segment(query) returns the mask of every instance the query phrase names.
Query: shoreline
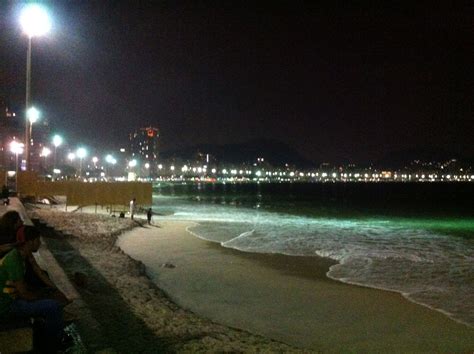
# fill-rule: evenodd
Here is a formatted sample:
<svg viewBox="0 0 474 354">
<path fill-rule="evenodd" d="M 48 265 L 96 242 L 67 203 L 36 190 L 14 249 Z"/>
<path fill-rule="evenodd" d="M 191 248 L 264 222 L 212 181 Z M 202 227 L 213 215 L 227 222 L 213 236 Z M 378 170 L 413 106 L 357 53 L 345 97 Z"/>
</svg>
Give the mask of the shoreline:
<svg viewBox="0 0 474 354">
<path fill-rule="evenodd" d="M 67 236 L 63 238 L 59 234 L 59 239 L 47 238 L 47 245 L 70 279 L 74 280 L 74 274 L 79 271 L 87 276 L 86 286 L 82 287 L 75 285 L 87 307 L 80 306 L 69 309 L 78 318 L 77 323 L 84 343 L 90 352 L 142 352 L 146 353 L 165 352 L 290 352 L 298 353 L 309 352 L 249 332 L 219 324 L 197 315 L 176 305 L 166 293 L 150 280 L 142 262 L 134 259 L 114 244 L 121 233 L 114 232 L 98 238 L 95 243 L 88 237 Z M 52 233 L 61 234 L 57 224 Z M 50 215 L 50 219 L 57 219 L 58 213 L 53 211 L 54 215 Z M 130 232 L 139 228 L 135 226 L 131 231 L 123 229 Z M 93 220 L 98 215 L 90 215 Z M 42 220 L 46 222 L 44 214 Z M 49 226 L 54 226 L 52 221 Z"/>
<path fill-rule="evenodd" d="M 173 270 L 148 270 L 154 282 L 162 289 L 180 306 L 225 325 L 236 326 L 267 337 L 312 350 L 328 352 L 350 351 L 379 352 L 424 352 L 470 352 L 474 347 L 473 330 L 437 312 L 409 301 L 399 293 L 346 284 L 326 277 L 327 266 L 333 262 L 312 257 L 296 257 L 274 254 L 255 254 L 222 247 L 218 243 L 206 241 L 188 234 L 151 236 L 133 232 L 122 235 L 119 246 L 128 254 L 149 266 L 154 258 L 157 262 L 169 262 L 177 266 Z M 288 321 L 288 315 L 295 317 L 296 310 L 299 317 L 295 322 Z M 158 243 L 156 249 L 139 250 Z M 271 312 L 275 307 L 281 307 L 283 313 Z M 285 284 L 281 289 L 274 284 Z M 134 250 L 128 246 L 140 245 Z M 157 269 L 156 264 L 149 268 Z M 272 289 L 265 294 L 266 288 Z"/>
<path fill-rule="evenodd" d="M 324 274 L 324 277 L 329 280 L 348 285 L 364 288 L 393 293 L 401 296 L 408 301 L 417 305 L 422 306 L 430 310 L 438 312 L 449 318 L 451 320 L 468 327 L 474 329 L 474 325 L 456 318 L 455 315 L 448 312 L 442 309 L 437 308 L 411 298 L 409 293 L 387 288 L 374 286 L 353 281 L 344 280 L 329 276 L 332 267 L 340 264 L 340 262 L 327 257 L 323 257 L 315 254 L 314 256 L 296 256 L 291 254 L 277 253 L 261 253 L 263 254 L 280 255 L 290 257 L 295 259 L 302 258 L 310 258 L 319 259 L 322 266 L 317 268 L 321 272 L 327 265 L 327 270 Z M 261 254 L 258 252 L 252 252 L 241 249 L 224 246 L 221 242 L 213 241 L 207 239 L 194 232 L 190 229 L 196 226 L 197 222 L 189 221 L 195 225 L 186 226 L 186 231 L 193 236 L 205 242 L 210 242 L 211 244 L 215 244 L 224 249 L 229 249 L 244 253 L 255 254 Z"/>
<path fill-rule="evenodd" d="M 336 352 L 342 350 L 372 352 L 428 351 L 435 352 L 471 352 L 474 344 L 469 337 L 474 331 L 437 312 L 409 301 L 398 293 L 373 289 L 358 285 L 349 285 L 326 277 L 327 268 L 336 262 L 324 259 L 319 264 L 313 259 L 302 259 L 297 262 L 285 262 L 290 256 L 253 254 L 223 247 L 219 244 L 196 238 L 185 230 L 189 222 L 159 221 L 161 228 L 136 228 L 105 238 L 99 236 L 99 244 L 106 240 L 119 239 L 115 246 L 108 245 L 103 249 L 86 237 L 85 242 L 73 239 L 73 246 L 98 269 L 110 264 L 102 258 L 110 252 L 115 262 L 129 264 L 124 270 L 135 275 L 125 282 L 122 268 L 108 271 L 104 274 L 138 316 L 151 331 L 150 335 L 161 338 L 175 338 L 165 348 L 170 351 L 261 351 L 309 352 L 313 351 Z M 264 328 L 263 332 L 249 326 L 240 310 L 235 314 L 230 310 L 241 305 L 238 298 L 228 298 L 229 303 L 225 304 L 227 320 L 237 320 L 237 324 L 220 320 L 201 312 L 203 307 L 214 312 L 221 310 L 219 301 L 224 302 L 221 291 L 240 272 L 249 268 L 255 272 L 255 279 L 248 279 L 256 289 L 261 282 L 271 287 L 275 276 L 282 277 L 286 281 L 295 281 L 309 293 L 315 292 L 309 301 L 304 303 L 302 314 L 317 300 L 317 318 L 324 319 L 323 323 L 317 323 L 314 334 L 317 338 L 309 345 L 304 344 L 298 329 L 287 327 L 283 333 L 279 333 L 276 328 L 270 328 L 270 334 L 264 332 L 270 327 L 265 321 L 257 324 Z M 156 276 L 142 260 L 138 261 L 120 246 L 120 239 L 129 237 L 136 243 L 141 241 L 140 233 L 152 232 L 143 238 L 160 243 L 161 253 L 153 255 L 163 263 L 169 262 L 177 268 L 159 268 L 160 276 L 176 276 L 168 279 L 173 287 L 156 280 Z M 204 255 L 222 263 L 223 277 L 209 280 L 206 286 L 214 286 L 216 301 L 210 300 L 211 306 L 197 300 L 198 312 L 184 301 L 206 290 L 192 274 L 193 268 L 200 267 L 195 274 L 205 274 L 208 279 L 215 275 L 215 269 L 209 269 L 199 260 Z M 206 334 L 215 333 L 198 339 L 186 337 L 182 333 L 202 333 L 202 326 Z M 146 300 L 142 299 L 133 277 L 138 277 L 144 288 Z M 240 277 L 232 290 L 245 291 L 245 287 Z M 377 310 L 371 309 L 372 304 L 380 311 L 389 311 L 384 318 L 378 318 Z M 147 342 L 143 339 L 145 349 L 158 344 L 154 341 Z M 360 307 L 359 311 L 348 312 L 346 306 Z M 158 307 L 148 306 L 156 303 L 156 297 L 160 298 Z M 92 307 L 93 316 L 102 310 Z M 192 272 L 181 279 L 180 272 Z M 178 317 L 178 324 L 171 324 Z M 149 276 L 142 279 L 145 271 Z M 172 253 L 170 246 L 177 248 Z M 293 289 L 289 294 L 294 297 Z M 118 339 L 122 348 L 124 344 Z"/>
</svg>

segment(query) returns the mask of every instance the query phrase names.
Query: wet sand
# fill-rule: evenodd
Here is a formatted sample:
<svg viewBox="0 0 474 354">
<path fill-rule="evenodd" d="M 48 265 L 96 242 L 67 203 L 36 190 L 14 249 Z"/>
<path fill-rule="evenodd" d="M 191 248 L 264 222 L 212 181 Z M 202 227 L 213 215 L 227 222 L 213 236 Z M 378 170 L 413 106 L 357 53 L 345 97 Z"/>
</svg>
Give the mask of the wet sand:
<svg viewBox="0 0 474 354">
<path fill-rule="evenodd" d="M 87 275 L 88 285 L 78 289 L 87 308 L 77 307 L 76 312 L 84 339 L 90 351 L 129 352 L 295 352 L 301 351 L 377 353 L 471 353 L 474 348 L 474 329 L 458 323 L 439 313 L 408 301 L 399 294 L 344 284 L 326 278 L 325 274 L 332 261 L 319 258 L 243 253 L 198 239 L 185 230 L 191 223 L 155 219 L 159 226 L 133 227 L 129 221 L 82 214 L 72 215 L 47 211 L 41 216 L 57 229 L 66 228 L 65 233 L 71 235 L 63 239 L 48 239 L 48 246 L 72 280 L 77 270 Z M 117 236 L 122 232 L 118 244 L 127 254 L 114 246 Z M 144 262 L 146 267 L 131 259 L 129 255 Z"/>
<path fill-rule="evenodd" d="M 474 348 L 474 329 L 458 323 L 440 313 L 408 301 L 399 294 L 390 292 L 349 285 L 328 279 L 325 274 L 333 261 L 314 257 L 296 257 L 248 253 L 223 248 L 219 245 L 199 239 L 184 231 L 191 223 L 162 222 L 160 229 L 134 230 L 121 236 L 118 244 L 128 254 L 150 266 L 149 275 L 177 304 L 202 316 L 227 325 L 240 328 L 299 347 L 326 352 L 438 352 L 453 353 L 472 352 Z M 172 264 L 175 268 L 159 267 L 167 263 Z M 151 268 L 159 270 L 152 273 Z"/>
<path fill-rule="evenodd" d="M 47 246 L 80 294 L 80 299 L 76 299 L 73 304 L 67 306 L 66 311 L 75 316 L 77 326 L 88 353 L 185 353 L 204 352 L 208 353 L 237 352 L 253 353 L 260 352 L 306 352 L 285 344 L 245 331 L 224 326 L 197 315 L 178 306 L 146 276 L 143 265 L 122 252 L 119 248 L 114 246 L 118 233 L 136 226 L 135 230 L 148 230 L 127 219 L 113 218 L 101 215 L 75 214 L 47 210 L 37 210 L 33 216 L 55 228 L 41 227 Z M 173 229 L 184 232 L 180 224 L 163 230 L 167 232 Z M 83 274 L 78 279 L 77 273 Z"/>
</svg>

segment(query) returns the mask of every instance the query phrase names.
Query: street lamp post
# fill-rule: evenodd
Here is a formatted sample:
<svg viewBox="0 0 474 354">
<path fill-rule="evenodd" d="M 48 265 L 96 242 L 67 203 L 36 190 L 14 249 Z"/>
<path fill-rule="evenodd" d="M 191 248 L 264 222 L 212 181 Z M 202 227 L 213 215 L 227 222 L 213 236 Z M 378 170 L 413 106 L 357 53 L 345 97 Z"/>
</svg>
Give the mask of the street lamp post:
<svg viewBox="0 0 474 354">
<path fill-rule="evenodd" d="M 80 162 L 79 177 L 82 177 L 82 163 L 84 158 L 86 157 L 87 153 L 86 149 L 81 147 L 82 148 L 78 148 L 76 154 L 78 158 L 79 156 Z"/>
<path fill-rule="evenodd" d="M 27 135 L 25 130 L 25 136 L 26 134 L 27 138 L 25 145 L 26 159 L 26 168 L 27 170 L 32 167 L 30 165 L 30 160 L 31 152 L 29 148 L 32 146 L 32 128 L 33 124 L 37 122 L 40 117 L 40 112 L 34 107 L 30 107 L 27 111 L 27 129 L 28 133 Z"/>
<path fill-rule="evenodd" d="M 105 159 L 107 164 L 115 165 L 117 161 L 116 160 L 112 155 L 108 154 Z M 106 177 L 108 176 L 110 171 L 109 170 L 106 164 Z"/>
<path fill-rule="evenodd" d="M 45 164 L 44 167 L 45 171 L 47 171 L 47 157 L 51 154 L 51 150 L 47 147 L 43 147 L 42 151 L 40 155 L 42 157 L 44 157 Z"/>
<path fill-rule="evenodd" d="M 24 148 L 23 150 L 24 145 L 23 143 L 19 143 L 15 140 L 10 143 L 10 149 L 15 155 L 15 189 L 18 193 L 18 155 L 23 153 Z"/>
<path fill-rule="evenodd" d="M 31 130 L 30 121 L 28 115 L 28 110 L 30 109 L 31 75 L 31 57 L 32 37 L 39 36 L 46 34 L 50 30 L 51 26 L 50 18 L 44 8 L 36 4 L 32 4 L 24 7 L 20 20 L 23 30 L 28 36 L 27 62 L 26 65 L 26 96 L 25 103 L 27 112 L 25 122 L 25 141 L 26 169 L 28 170 L 31 168 L 30 163 L 30 153 L 29 148 L 31 137 Z"/>
<path fill-rule="evenodd" d="M 62 137 L 58 135 L 54 135 L 52 140 L 54 147 L 53 167 L 53 169 L 56 169 L 56 156 L 57 148 L 61 145 L 63 141 Z"/>
</svg>

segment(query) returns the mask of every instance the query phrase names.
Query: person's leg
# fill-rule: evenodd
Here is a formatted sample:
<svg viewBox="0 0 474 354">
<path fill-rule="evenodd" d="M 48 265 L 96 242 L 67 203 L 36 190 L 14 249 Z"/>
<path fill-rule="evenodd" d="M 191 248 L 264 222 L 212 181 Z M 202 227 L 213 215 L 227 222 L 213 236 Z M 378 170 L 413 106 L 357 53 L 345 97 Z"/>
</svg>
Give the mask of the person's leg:
<svg viewBox="0 0 474 354">
<path fill-rule="evenodd" d="M 27 301 L 19 299 L 13 302 L 10 311 L 10 316 L 23 318 L 26 317 L 40 317 L 45 320 L 44 333 L 54 344 L 55 347 L 60 343 L 63 333 L 64 327 L 62 313 L 62 309 L 56 301 L 50 299 L 46 299 L 31 301 Z"/>
</svg>

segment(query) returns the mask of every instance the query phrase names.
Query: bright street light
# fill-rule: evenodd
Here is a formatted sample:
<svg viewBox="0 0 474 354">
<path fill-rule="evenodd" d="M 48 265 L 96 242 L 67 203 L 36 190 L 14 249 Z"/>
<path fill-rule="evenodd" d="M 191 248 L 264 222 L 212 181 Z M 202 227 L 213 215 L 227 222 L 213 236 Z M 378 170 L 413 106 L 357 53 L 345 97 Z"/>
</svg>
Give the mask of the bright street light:
<svg viewBox="0 0 474 354">
<path fill-rule="evenodd" d="M 40 152 L 40 157 L 44 157 L 45 163 L 44 169 L 46 170 L 47 168 L 47 158 L 51 153 L 51 149 L 50 149 L 47 147 L 43 147 L 41 153 Z"/>
<path fill-rule="evenodd" d="M 27 114 L 28 119 L 31 125 L 35 123 L 39 120 L 40 116 L 40 112 L 34 107 L 32 107 L 28 109 Z"/>
<path fill-rule="evenodd" d="M 20 143 L 14 140 L 10 144 L 10 151 L 16 154 L 22 154 L 23 152 L 24 143 Z"/>
<path fill-rule="evenodd" d="M 114 164 L 116 163 L 116 160 L 112 155 L 108 154 L 105 159 L 107 163 Z"/>
<path fill-rule="evenodd" d="M 25 140 L 26 169 L 30 170 L 30 157 L 29 146 L 31 143 L 31 119 L 29 122 L 28 112 L 30 108 L 31 74 L 31 60 L 32 38 L 44 35 L 50 30 L 51 26 L 50 18 L 45 8 L 37 4 L 30 4 L 23 7 L 20 19 L 20 23 L 24 31 L 28 37 L 27 60 L 26 67 L 26 98 L 25 102 L 26 107 L 25 128 Z"/>
<path fill-rule="evenodd" d="M 54 146 L 54 155 L 53 159 L 54 159 L 53 169 L 57 168 L 56 167 L 56 151 L 59 146 L 63 143 L 63 138 L 57 134 L 53 136 L 52 141 L 52 142 Z"/>
<path fill-rule="evenodd" d="M 128 163 L 129 167 L 133 168 L 134 167 L 137 165 L 137 161 L 138 160 L 134 159 L 132 160 Z"/>
<path fill-rule="evenodd" d="M 85 148 L 81 147 L 77 149 L 76 154 L 78 158 L 79 156 L 80 162 L 79 176 L 82 177 L 82 164 L 83 160 L 87 155 L 87 150 Z"/>
<path fill-rule="evenodd" d="M 67 155 L 68 159 L 72 162 L 76 157 L 76 154 L 72 152 L 68 153 L 68 157 Z"/>
<path fill-rule="evenodd" d="M 31 4 L 24 7 L 20 16 L 20 22 L 24 32 L 31 38 L 34 37 L 41 36 L 49 32 L 51 28 L 51 21 L 49 16 L 45 8 L 37 4 Z"/>
<path fill-rule="evenodd" d="M 54 135 L 52 141 L 53 145 L 57 148 L 58 147 L 63 143 L 63 139 L 62 137 L 58 135 Z"/>
<path fill-rule="evenodd" d="M 81 147 L 77 149 L 76 153 L 77 157 L 79 157 L 81 159 L 85 158 L 87 155 L 87 150 L 85 148 Z"/>
<path fill-rule="evenodd" d="M 115 165 L 117 161 L 111 154 L 107 154 L 109 155 L 106 155 L 105 160 L 108 164 Z M 110 174 L 109 173 L 108 168 L 107 170 L 107 165 L 106 168 L 106 175 Z"/>
<path fill-rule="evenodd" d="M 43 147 L 40 155 L 42 157 L 46 157 L 50 155 L 51 154 L 51 150 L 47 147 Z"/>
</svg>

